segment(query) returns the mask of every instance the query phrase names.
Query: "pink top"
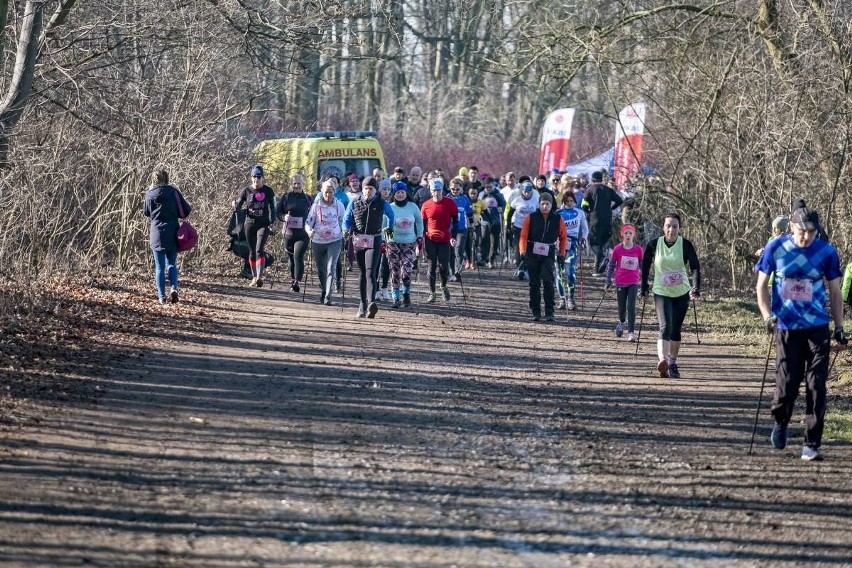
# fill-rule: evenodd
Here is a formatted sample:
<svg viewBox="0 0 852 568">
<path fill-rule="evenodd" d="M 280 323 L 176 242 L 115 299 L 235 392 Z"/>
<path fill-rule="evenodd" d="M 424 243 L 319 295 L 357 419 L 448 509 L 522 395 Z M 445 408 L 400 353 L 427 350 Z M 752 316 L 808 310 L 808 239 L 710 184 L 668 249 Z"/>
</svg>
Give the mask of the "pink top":
<svg viewBox="0 0 852 568">
<path fill-rule="evenodd" d="M 611 258 L 611 265 L 614 265 L 615 271 L 615 285 L 621 287 L 640 284 L 641 276 L 641 266 L 643 254 L 642 247 L 634 243 L 630 249 L 626 249 L 623 244 L 619 243 L 613 250 Z"/>
</svg>

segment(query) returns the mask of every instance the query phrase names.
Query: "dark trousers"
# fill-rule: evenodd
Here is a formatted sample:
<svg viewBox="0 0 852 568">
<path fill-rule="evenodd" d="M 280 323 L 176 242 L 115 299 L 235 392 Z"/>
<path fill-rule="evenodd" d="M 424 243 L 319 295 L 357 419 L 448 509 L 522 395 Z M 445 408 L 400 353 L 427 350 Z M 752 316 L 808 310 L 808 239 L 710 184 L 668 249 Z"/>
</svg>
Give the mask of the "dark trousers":
<svg viewBox="0 0 852 568">
<path fill-rule="evenodd" d="M 590 229 L 589 241 L 590 247 L 595 256 L 595 273 L 606 273 L 608 262 L 607 248 L 612 232 L 611 226 L 598 226 Z"/>
<path fill-rule="evenodd" d="M 628 332 L 635 332 L 636 298 L 639 287 L 636 284 L 617 288 L 617 297 L 618 315 L 619 321 L 627 323 Z"/>
<path fill-rule="evenodd" d="M 654 295 L 655 307 L 659 323 L 660 337 L 664 340 L 677 341 L 681 341 L 681 332 L 683 323 L 689 307 L 689 294 L 685 294 L 674 298 L 660 295 Z"/>
<path fill-rule="evenodd" d="M 284 239 L 285 251 L 288 256 L 291 279 L 295 281 L 301 281 L 305 271 L 305 256 L 308 249 L 309 242 L 309 238 L 306 233 L 295 233 L 297 234 L 285 235 Z"/>
<path fill-rule="evenodd" d="M 268 225 L 254 222 L 252 219 L 247 219 L 244 225 L 244 233 L 249 246 L 249 260 L 250 264 L 254 265 L 258 259 L 265 259 L 265 246 L 269 236 L 269 232 Z"/>
<path fill-rule="evenodd" d="M 521 268 L 522 261 L 521 254 L 519 250 L 520 235 L 522 228 L 513 226 L 511 228 L 513 236 L 511 240 L 514 249 L 515 255 L 515 263 L 518 268 Z"/>
<path fill-rule="evenodd" d="M 381 256 L 379 248 L 378 239 L 375 239 L 375 245 L 371 248 L 363 249 L 355 248 L 355 255 L 356 260 L 359 270 L 359 290 L 361 307 L 366 308 L 368 304 L 374 301 L 377 285 L 378 269 Z"/>
<path fill-rule="evenodd" d="M 494 262 L 499 252 L 500 243 L 501 225 L 499 224 L 480 224 L 481 235 L 480 250 L 480 257 L 483 262 Z"/>
<path fill-rule="evenodd" d="M 533 315 L 541 315 L 541 288 L 544 287 L 544 307 L 546 316 L 552 316 L 554 312 L 554 291 L 555 259 L 549 256 L 542 256 L 531 254 L 526 254 L 526 266 L 529 273 L 529 290 L 530 295 L 529 306 Z"/>
<path fill-rule="evenodd" d="M 440 279 L 442 288 L 447 286 L 448 266 L 451 250 L 451 246 L 449 242 L 435 242 L 426 237 L 425 242 L 425 252 L 429 262 L 429 283 L 430 291 L 435 292 L 436 288 L 436 271 Z"/>
<path fill-rule="evenodd" d="M 827 404 L 827 389 L 826 385 L 829 362 L 830 333 L 828 325 L 800 330 L 778 330 L 776 337 L 776 387 L 770 411 L 779 424 L 787 424 L 791 419 L 801 383 L 805 379 L 806 386 L 805 445 L 820 447 L 824 426 L 824 421 Z"/>
</svg>

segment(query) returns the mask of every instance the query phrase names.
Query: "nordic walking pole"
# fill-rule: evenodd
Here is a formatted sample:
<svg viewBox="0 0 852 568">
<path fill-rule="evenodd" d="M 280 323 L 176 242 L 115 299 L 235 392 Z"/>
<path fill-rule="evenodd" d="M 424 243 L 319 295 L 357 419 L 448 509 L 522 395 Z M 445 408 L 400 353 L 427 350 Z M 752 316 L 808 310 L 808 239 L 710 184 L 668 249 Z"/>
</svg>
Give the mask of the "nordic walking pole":
<svg viewBox="0 0 852 568">
<path fill-rule="evenodd" d="M 634 354 L 634 359 L 638 355 L 639 345 L 641 334 L 647 296 L 643 296 L 642 308 L 640 314 L 640 319 L 637 337 L 636 338 L 636 348 Z"/>
<path fill-rule="evenodd" d="M 344 266 L 342 266 L 343 272 L 343 277 L 341 302 L 341 313 L 344 309 L 345 299 L 346 285 L 348 273 L 345 266 L 346 260 L 344 257 Z M 343 245 L 341 254 L 346 254 L 348 250 L 348 245 L 349 239 L 343 239 Z"/>
<path fill-rule="evenodd" d="M 762 397 L 764 391 L 766 379 L 771 352 L 772 345 L 774 340 L 775 335 L 773 332 L 769 337 L 768 347 L 767 352 L 764 371 L 761 386 L 753 428 L 748 454 L 752 456 L 753 450 L 753 446 L 761 407 Z"/>
<path fill-rule="evenodd" d="M 700 335 L 699 337 L 698 323 L 697 312 L 695 300 L 696 299 L 692 298 L 692 304 L 694 316 L 695 330 L 697 341 L 699 345 L 701 344 Z"/>
<path fill-rule="evenodd" d="M 605 287 L 600 300 L 598 304 L 589 321 L 589 323 L 584 331 L 583 335 L 582 335 L 581 339 L 584 339 L 594 320 L 597 314 L 608 291 L 608 287 Z"/>
</svg>

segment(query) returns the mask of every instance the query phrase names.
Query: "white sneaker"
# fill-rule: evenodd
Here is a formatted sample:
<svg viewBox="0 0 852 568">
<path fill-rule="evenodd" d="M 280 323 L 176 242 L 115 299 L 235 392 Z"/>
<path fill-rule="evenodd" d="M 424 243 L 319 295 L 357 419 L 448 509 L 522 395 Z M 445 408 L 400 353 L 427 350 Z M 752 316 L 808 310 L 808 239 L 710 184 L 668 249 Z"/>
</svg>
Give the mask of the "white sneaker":
<svg viewBox="0 0 852 568">
<path fill-rule="evenodd" d="M 629 342 L 636 342 L 636 337 L 634 332 L 629 332 L 627 338 Z"/>
<path fill-rule="evenodd" d="M 454 282 L 457 280 L 455 274 L 451 274 L 448 278 L 449 283 L 450 282 Z"/>
<path fill-rule="evenodd" d="M 386 301 L 390 301 L 391 299 L 391 295 L 390 291 L 386 288 L 383 288 L 381 292 L 382 292 L 383 300 Z"/>
<path fill-rule="evenodd" d="M 811 446 L 805 445 L 802 448 L 801 459 L 805 461 L 819 461 L 823 459 L 817 448 Z"/>
</svg>

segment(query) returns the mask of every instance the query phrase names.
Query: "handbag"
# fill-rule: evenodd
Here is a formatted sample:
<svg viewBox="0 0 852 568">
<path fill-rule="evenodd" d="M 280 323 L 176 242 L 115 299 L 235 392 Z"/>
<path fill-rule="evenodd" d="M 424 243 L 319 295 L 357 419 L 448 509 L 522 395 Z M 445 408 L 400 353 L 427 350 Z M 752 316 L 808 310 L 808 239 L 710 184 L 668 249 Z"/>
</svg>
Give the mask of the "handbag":
<svg viewBox="0 0 852 568">
<path fill-rule="evenodd" d="M 177 246 L 178 252 L 185 252 L 190 250 L 195 247 L 198 241 L 198 234 L 196 230 L 189 221 L 181 221 L 177 233 Z M 182 207 L 181 200 L 179 196 L 179 192 L 175 191 L 175 197 L 181 219 L 186 216 Z"/>
</svg>

